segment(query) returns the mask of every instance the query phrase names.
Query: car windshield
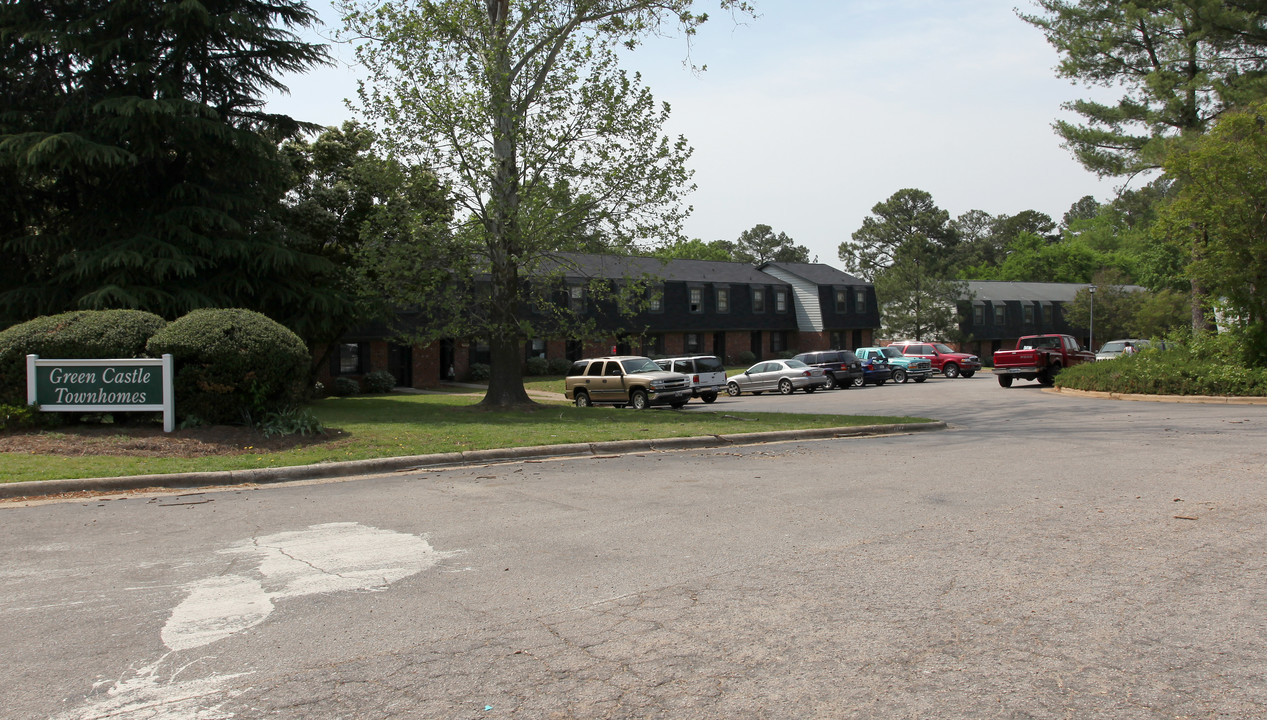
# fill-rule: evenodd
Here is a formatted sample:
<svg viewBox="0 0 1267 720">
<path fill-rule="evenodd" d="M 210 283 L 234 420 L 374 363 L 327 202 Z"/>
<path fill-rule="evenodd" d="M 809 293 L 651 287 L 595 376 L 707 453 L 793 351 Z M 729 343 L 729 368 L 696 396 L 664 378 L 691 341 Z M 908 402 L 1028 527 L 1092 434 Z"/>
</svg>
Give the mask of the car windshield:
<svg viewBox="0 0 1267 720">
<path fill-rule="evenodd" d="M 938 353 L 952 353 L 956 352 L 946 345 L 939 343 L 932 343 L 933 346 Z"/>
<path fill-rule="evenodd" d="M 663 369 L 649 358 L 643 357 L 639 357 L 622 360 L 621 364 L 626 374 L 636 373 L 661 371 Z"/>
<path fill-rule="evenodd" d="M 696 368 L 698 372 L 724 372 L 725 368 L 721 360 L 714 357 L 705 357 L 696 359 Z"/>
<path fill-rule="evenodd" d="M 1101 352 L 1120 352 L 1125 348 L 1125 341 L 1113 341 L 1107 343 L 1101 348 Z"/>
<path fill-rule="evenodd" d="M 787 367 L 793 368 L 804 368 L 809 366 L 807 364 L 799 360 L 794 359 L 785 360 Z"/>
<path fill-rule="evenodd" d="M 902 353 L 895 348 L 889 347 L 884 347 L 886 348 L 881 348 L 881 352 L 884 356 L 892 358 L 900 358 L 904 357 Z"/>
</svg>

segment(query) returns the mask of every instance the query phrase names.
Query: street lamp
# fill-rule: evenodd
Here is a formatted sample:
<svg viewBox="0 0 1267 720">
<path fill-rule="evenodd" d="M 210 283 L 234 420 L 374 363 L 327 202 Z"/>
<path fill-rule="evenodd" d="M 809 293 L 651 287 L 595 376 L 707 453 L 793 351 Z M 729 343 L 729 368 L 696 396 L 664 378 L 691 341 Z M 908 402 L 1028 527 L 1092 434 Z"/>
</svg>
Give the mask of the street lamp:
<svg viewBox="0 0 1267 720">
<path fill-rule="evenodd" d="M 1088 290 L 1090 298 L 1090 311 L 1089 316 L 1090 320 L 1089 325 L 1089 349 L 1091 352 L 1095 352 L 1094 343 L 1094 295 L 1097 289 L 1096 285 L 1092 284 L 1088 286 Z"/>
</svg>

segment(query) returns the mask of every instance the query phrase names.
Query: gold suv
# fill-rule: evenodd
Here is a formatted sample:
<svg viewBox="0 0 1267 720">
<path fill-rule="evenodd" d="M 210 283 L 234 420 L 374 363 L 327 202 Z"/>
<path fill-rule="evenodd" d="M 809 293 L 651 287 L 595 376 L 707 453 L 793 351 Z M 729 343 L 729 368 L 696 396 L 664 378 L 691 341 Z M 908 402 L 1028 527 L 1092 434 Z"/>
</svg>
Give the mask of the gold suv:
<svg viewBox="0 0 1267 720">
<path fill-rule="evenodd" d="M 665 371 L 649 358 L 638 356 L 614 356 L 578 360 L 572 365 L 565 380 L 565 396 L 579 408 L 599 404 L 611 404 L 621 407 L 628 405 L 636 409 L 643 409 L 656 405 L 669 405 L 675 409 L 684 406 L 692 396 L 691 380 L 683 374 Z"/>
</svg>

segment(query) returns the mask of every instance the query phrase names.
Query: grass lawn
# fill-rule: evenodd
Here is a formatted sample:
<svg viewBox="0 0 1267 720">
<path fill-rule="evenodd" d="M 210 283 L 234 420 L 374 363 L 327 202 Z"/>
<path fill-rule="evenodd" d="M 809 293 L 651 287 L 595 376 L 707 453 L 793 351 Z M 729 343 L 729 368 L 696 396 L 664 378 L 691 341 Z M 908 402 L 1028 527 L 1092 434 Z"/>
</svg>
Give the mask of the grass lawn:
<svg viewBox="0 0 1267 720">
<path fill-rule="evenodd" d="M 272 453 L 258 452 L 248 446 L 239 454 L 196 457 L 82 456 L 0 453 L 0 475 L 4 482 L 276 467 L 383 457 L 416 455 L 482 449 L 630 439 L 660 438 L 806 428 L 837 427 L 904 422 L 924 422 L 925 418 L 732 412 L 714 412 L 596 408 L 577 409 L 565 403 L 545 404 L 534 412 L 489 412 L 473 408 L 479 397 L 466 395 L 394 395 L 329 398 L 314 403 L 311 408 L 327 428 L 337 428 L 344 433 L 328 442 Z"/>
</svg>

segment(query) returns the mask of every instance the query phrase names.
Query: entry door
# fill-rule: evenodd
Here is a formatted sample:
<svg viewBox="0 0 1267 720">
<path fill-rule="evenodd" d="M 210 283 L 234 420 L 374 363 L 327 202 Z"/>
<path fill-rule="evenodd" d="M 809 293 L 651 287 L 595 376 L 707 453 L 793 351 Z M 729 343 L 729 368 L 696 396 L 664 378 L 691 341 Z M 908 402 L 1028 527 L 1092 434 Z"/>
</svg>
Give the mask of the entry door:
<svg viewBox="0 0 1267 720">
<path fill-rule="evenodd" d="M 389 346 L 388 355 L 388 371 L 397 379 L 397 386 L 412 387 L 412 347 L 394 344 Z"/>
</svg>

